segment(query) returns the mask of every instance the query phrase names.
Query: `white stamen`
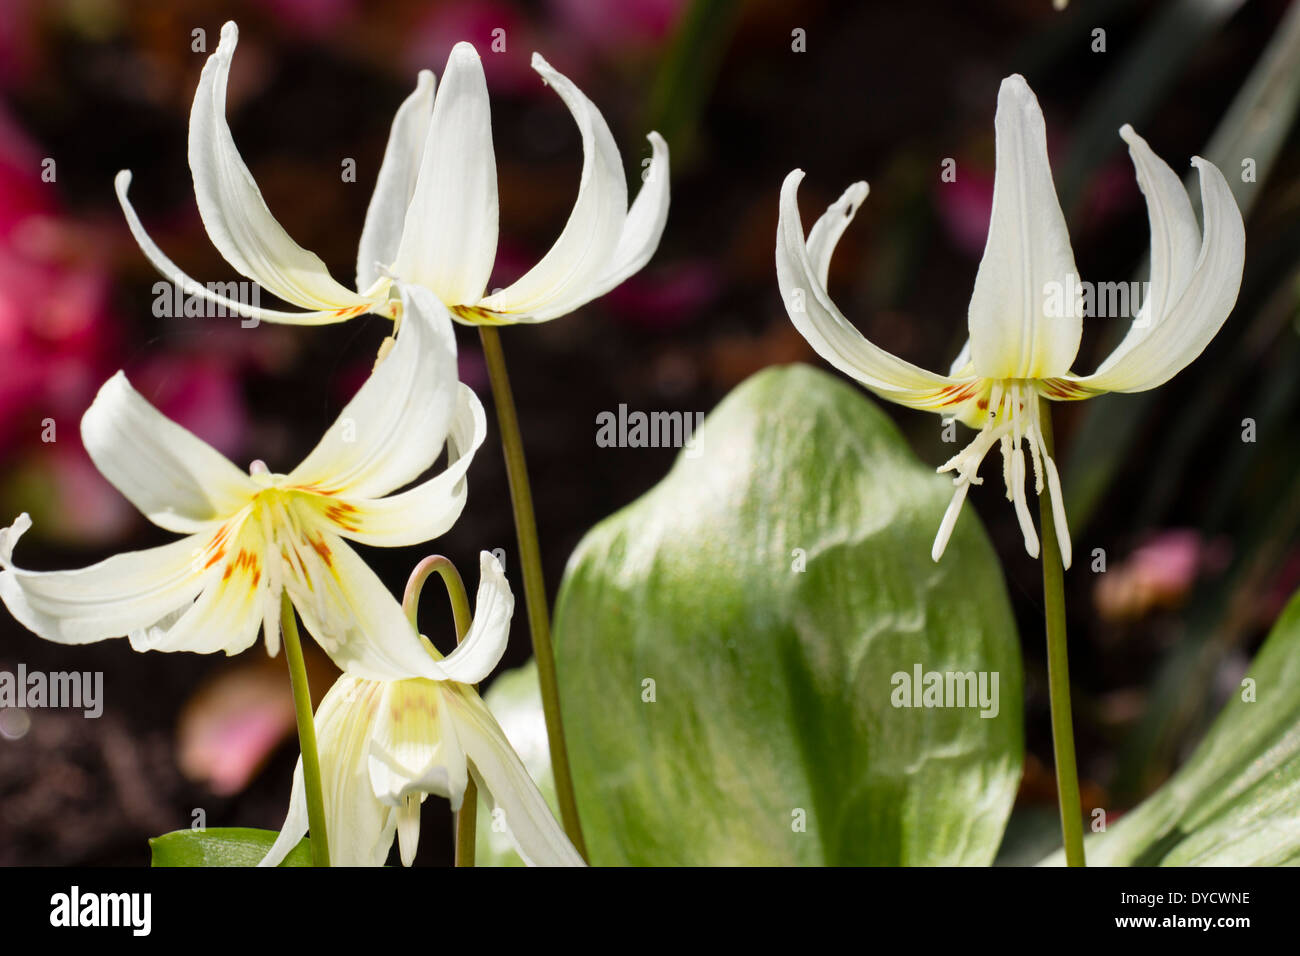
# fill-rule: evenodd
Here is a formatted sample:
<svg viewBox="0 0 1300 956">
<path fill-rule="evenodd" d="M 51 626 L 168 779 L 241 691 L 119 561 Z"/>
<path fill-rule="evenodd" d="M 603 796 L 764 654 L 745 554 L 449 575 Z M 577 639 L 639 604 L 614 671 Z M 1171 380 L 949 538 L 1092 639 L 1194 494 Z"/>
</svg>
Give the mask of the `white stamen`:
<svg viewBox="0 0 1300 956">
<path fill-rule="evenodd" d="M 931 555 L 934 562 L 938 562 L 944 553 L 970 486 L 970 482 L 962 479 L 957 479 L 956 489 L 939 527 L 932 549 Z"/>
</svg>

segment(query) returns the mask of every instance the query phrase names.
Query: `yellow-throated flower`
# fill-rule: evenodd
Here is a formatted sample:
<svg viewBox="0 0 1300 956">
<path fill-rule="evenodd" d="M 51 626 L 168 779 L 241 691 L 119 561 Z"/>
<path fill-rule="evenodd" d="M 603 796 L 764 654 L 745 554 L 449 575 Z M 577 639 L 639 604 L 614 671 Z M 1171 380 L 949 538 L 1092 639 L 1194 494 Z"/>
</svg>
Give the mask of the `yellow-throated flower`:
<svg viewBox="0 0 1300 956">
<path fill-rule="evenodd" d="M 947 376 L 922 369 L 879 348 L 860 334 L 832 302 L 826 290 L 829 261 L 838 239 L 867 195 L 867 183 L 855 183 L 818 221 L 805 238 L 796 198 L 803 171 L 791 171 L 782 188 L 776 247 L 777 280 L 793 323 L 822 358 L 886 400 L 956 418 L 979 430 L 973 442 L 938 469 L 955 472 L 955 492 L 931 550 L 936 562 L 941 557 L 970 486 L 981 483 L 976 471 L 987 452 L 1000 445 L 1008 500 L 1013 501 L 1028 552 L 1036 557 L 1040 547 L 1025 495 L 1027 468 L 1022 444 L 1028 445 L 1038 495 L 1048 485 L 1063 563 L 1070 567 L 1071 549 L 1057 470 L 1044 445 L 1039 418 L 1040 398 L 1057 401 L 1080 399 L 1107 392 L 1137 392 L 1160 386 L 1195 359 L 1219 330 L 1236 301 L 1244 260 L 1244 227 L 1240 213 L 1220 170 L 1199 156 L 1191 159 L 1200 176 L 1204 229 L 1199 228 L 1191 202 L 1177 176 L 1128 125 L 1122 128 L 1148 208 L 1151 234 L 1150 289 L 1126 336 L 1091 376 L 1071 373 L 1080 341 L 1082 288 L 1048 162 L 1044 121 L 1037 100 L 1021 75 L 1012 75 L 1001 84 L 996 115 L 996 171 L 990 226 L 968 313 L 969 340 Z"/>
<path fill-rule="evenodd" d="M 584 157 L 577 199 L 557 242 L 533 268 L 505 289 L 485 296 L 498 239 L 498 197 L 488 95 L 482 64 L 473 46 L 463 42 L 453 47 L 436 96 L 433 73 L 421 70 L 416 88 L 397 112 L 360 239 L 355 292 L 333 279 L 318 256 L 297 245 L 272 215 L 235 145 L 224 115 L 228 74 L 238 37 L 235 23 L 224 25 L 219 46 L 204 67 L 190 116 L 189 156 L 198 207 L 209 236 L 226 260 L 240 273 L 304 312 L 268 309 L 222 295 L 184 274 L 147 235 L 127 198 L 130 172 L 119 172 L 116 189 L 132 232 L 153 265 L 174 283 L 233 312 L 268 321 L 304 324 L 335 323 L 366 312 L 395 316 L 390 290 L 394 278 L 430 289 L 460 321 L 470 324 L 534 323 L 561 316 L 602 295 L 642 268 L 653 254 L 663 230 L 669 202 L 667 146 L 657 133 L 649 134 L 653 154 L 643 186 L 631 207 L 620 153 L 600 112 L 576 86 L 535 53 L 532 66 L 569 107 L 581 134 Z"/>
<path fill-rule="evenodd" d="M 186 537 L 161 547 L 117 555 L 80 570 L 45 572 L 23 570 L 13 565 L 13 546 L 31 524 L 25 513 L 0 535 L 0 598 L 21 623 L 46 640 L 76 645 L 126 635 L 136 650 L 238 653 L 253 644 L 263 624 L 269 653 L 278 652 L 281 593 L 287 592 L 311 632 L 340 667 L 366 677 L 441 676 L 438 666 L 420 648 L 396 637 L 405 618 L 398 602 L 344 539 L 377 546 L 406 546 L 442 535 L 458 517 L 466 502 L 466 471 L 487 430 L 483 409 L 472 390 L 456 381 L 455 338 L 447 311 L 426 289 L 401 288 L 401 330 L 394 345 L 308 457 L 288 474 L 273 474 L 258 462 L 246 474 L 214 449 L 158 412 L 119 373 L 106 383 L 82 419 L 83 443 L 99 471 L 154 524 Z M 448 465 L 423 482 L 399 492 L 434 465 L 445 445 Z"/>
<path fill-rule="evenodd" d="M 345 673 L 326 694 L 315 715 L 325 818 L 333 866 L 382 866 L 397 835 L 402 863 L 411 865 L 419 837 L 421 803 L 429 793 L 447 798 L 458 812 L 471 776 L 498 815 L 523 859 L 530 865 L 584 865 L 499 725 L 472 685 L 489 676 L 505 651 L 514 599 L 499 562 L 483 551 L 474 618 L 463 642 L 445 658 L 407 622 L 386 641 L 402 640 L 437 664 L 442 676 L 432 679 L 413 675 L 403 680 L 369 680 Z M 277 865 L 309 830 L 301 759 L 295 772 L 289 810 L 280 835 L 261 865 Z"/>
</svg>

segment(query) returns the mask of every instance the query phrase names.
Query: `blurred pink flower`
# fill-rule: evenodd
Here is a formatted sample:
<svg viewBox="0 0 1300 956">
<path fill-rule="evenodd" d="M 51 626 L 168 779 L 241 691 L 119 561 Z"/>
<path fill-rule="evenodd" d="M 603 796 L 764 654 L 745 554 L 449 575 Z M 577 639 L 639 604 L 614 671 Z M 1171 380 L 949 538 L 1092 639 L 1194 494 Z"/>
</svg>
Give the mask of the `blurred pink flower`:
<svg viewBox="0 0 1300 956">
<path fill-rule="evenodd" d="M 314 36 L 322 36 L 336 30 L 352 18 L 356 8 L 356 0 L 262 0 L 262 7 L 285 27 Z"/>
<path fill-rule="evenodd" d="M 433 5 L 410 33 L 402 58 L 413 79 L 419 69 L 431 69 L 440 75 L 450 50 L 457 42 L 468 41 L 479 51 L 489 87 L 505 94 L 541 94 L 545 88 L 530 65 L 531 53 L 538 48 L 535 32 L 528 23 L 519 5 L 501 0 L 454 0 Z M 494 40 L 505 44 L 505 51 L 493 50 Z"/>
<path fill-rule="evenodd" d="M 668 331 L 688 323 L 702 314 L 718 295 L 720 283 L 715 267 L 706 262 L 676 263 L 661 269 L 652 268 L 633 277 L 607 295 L 603 306 L 617 321 L 659 331 Z"/>
<path fill-rule="evenodd" d="M 959 174 L 956 182 L 943 182 L 936 188 L 935 205 L 940 220 L 953 244 L 964 254 L 977 259 L 983 253 L 992 206 L 993 178 L 991 173 L 986 174 L 967 170 Z"/>
<path fill-rule="evenodd" d="M 1154 609 L 1176 607 L 1182 603 L 1201 574 L 1218 572 L 1225 566 L 1227 556 L 1225 546 L 1220 542 L 1207 540 L 1197 531 L 1189 529 L 1171 529 L 1159 533 L 1133 551 L 1127 559 L 1098 577 L 1094 593 L 1094 602 L 1100 615 L 1109 620 L 1131 620 L 1140 618 Z"/>
<path fill-rule="evenodd" d="M 595 3 L 590 0 L 550 0 L 550 6 L 556 19 L 565 30 L 574 32 L 586 44 L 603 52 L 617 53 L 629 46 L 651 45 L 661 41 L 670 34 L 688 0 L 625 0 L 619 3 Z"/>
</svg>

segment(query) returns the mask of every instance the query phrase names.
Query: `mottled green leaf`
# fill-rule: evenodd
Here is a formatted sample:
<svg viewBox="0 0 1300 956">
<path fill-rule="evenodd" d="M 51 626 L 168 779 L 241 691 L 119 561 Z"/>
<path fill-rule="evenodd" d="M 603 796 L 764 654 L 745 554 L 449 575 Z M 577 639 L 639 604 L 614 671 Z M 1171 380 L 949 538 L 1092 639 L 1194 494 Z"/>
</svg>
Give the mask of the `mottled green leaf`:
<svg viewBox="0 0 1300 956">
<path fill-rule="evenodd" d="M 717 408 L 659 486 L 591 531 L 571 558 L 556 609 L 556 642 L 563 707 L 585 835 L 595 864 L 989 864 L 995 855 L 1018 782 L 1023 754 L 1021 665 L 1017 637 L 998 560 L 969 506 L 941 563 L 932 563 L 929 549 L 951 494 L 951 483 L 914 457 L 890 419 L 857 389 L 820 371 L 795 366 L 764 371 L 744 383 Z M 919 667 L 924 671 L 998 675 L 998 714 L 982 718 L 978 707 L 895 707 L 893 675 Z"/>
<path fill-rule="evenodd" d="M 1102 833 L 1092 835 L 1085 844 L 1089 865 L 1201 865 L 1234 866 L 1300 863 L 1300 712 L 1300 595 L 1292 598 L 1254 662 L 1248 674 L 1188 762 L 1153 795 Z M 1044 862 L 1061 864 L 1059 854 Z"/>
<path fill-rule="evenodd" d="M 216 828 L 201 830 L 178 830 L 150 839 L 153 867 L 232 867 L 255 866 L 262 860 L 278 836 L 276 831 L 247 828 Z M 305 837 L 288 855 L 280 866 L 312 866 L 310 843 Z"/>
</svg>

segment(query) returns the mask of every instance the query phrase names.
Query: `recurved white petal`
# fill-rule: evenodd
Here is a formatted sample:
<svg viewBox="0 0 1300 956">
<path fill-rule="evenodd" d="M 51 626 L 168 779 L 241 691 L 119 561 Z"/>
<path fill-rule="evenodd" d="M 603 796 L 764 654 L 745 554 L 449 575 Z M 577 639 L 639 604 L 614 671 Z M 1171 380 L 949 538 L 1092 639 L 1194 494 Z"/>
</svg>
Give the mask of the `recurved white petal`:
<svg viewBox="0 0 1300 956">
<path fill-rule="evenodd" d="M 342 671 L 373 680 L 397 680 L 416 676 L 444 680 L 445 674 L 414 633 L 401 607 L 374 572 L 348 544 L 324 526 L 305 529 L 306 539 L 284 566 L 285 587 L 309 631 Z"/>
<path fill-rule="evenodd" d="M 397 547 L 426 542 L 442 535 L 454 524 L 464 507 L 467 496 L 466 473 L 475 453 L 485 439 L 487 429 L 486 416 L 479 400 L 471 388 L 461 383 L 458 388 L 457 411 L 446 440 L 448 464 L 443 470 L 406 491 L 380 498 L 341 497 L 321 499 L 322 513 L 341 536 L 372 546 Z"/>
<path fill-rule="evenodd" d="M 474 689 L 465 685 L 448 685 L 450 691 L 446 696 L 454 717 L 460 741 L 470 762 L 471 773 L 491 805 L 501 811 L 512 842 L 526 864 L 534 866 L 584 866 L 584 862 L 551 812 L 544 798 L 506 738 L 500 726 Z"/>
<path fill-rule="evenodd" d="M 1091 376 L 1069 378 L 1076 384 L 1095 391 L 1141 391 L 1162 385 L 1198 357 L 1222 326 L 1237 300 L 1244 263 L 1245 231 L 1240 211 L 1221 172 L 1211 163 L 1197 156 L 1192 161 L 1199 171 L 1204 226 L 1199 253 L 1189 271 L 1185 263 L 1186 219 L 1173 191 L 1184 192 L 1174 177 L 1164 177 L 1159 167 L 1165 166 L 1134 134 L 1133 143 L 1135 163 L 1141 155 L 1149 178 L 1143 185 L 1150 205 L 1153 237 L 1153 275 L 1150 297 L 1141 314 L 1142 324 L 1135 323 L 1118 347 Z M 1161 271 L 1156 273 L 1157 243 L 1160 247 Z M 1140 182 L 1145 170 L 1139 163 Z"/>
<path fill-rule="evenodd" d="M 475 684 L 485 679 L 498 664 L 506 648 L 514 606 L 513 594 L 501 565 L 491 553 L 485 551 L 480 553 L 480 580 L 472 623 L 466 635 L 453 652 L 438 663 L 449 680 L 470 684 Z"/>
<path fill-rule="evenodd" d="M 668 144 L 657 132 L 651 132 L 647 137 L 652 147 L 651 159 L 643 174 L 643 183 L 627 214 L 613 256 L 604 273 L 597 282 L 594 298 L 614 288 L 646 265 L 657 248 L 667 220 L 670 198 L 670 169 Z"/>
<path fill-rule="evenodd" d="M 19 622 L 44 639 L 63 644 L 83 644 L 132 634 L 165 622 L 190 605 L 203 585 L 203 557 L 209 536 L 198 534 L 155 548 L 116 555 L 80 570 L 40 572 L 21 569 L 13 565 L 13 548 L 32 523 L 24 513 L 9 527 L 0 532 L 0 598 Z"/>
<path fill-rule="evenodd" d="M 567 105 L 581 133 L 583 152 L 583 167 L 576 201 L 562 234 L 543 258 L 515 283 L 478 303 L 484 308 L 503 313 L 529 313 L 531 321 L 540 321 L 572 310 L 599 294 L 599 281 L 609 273 L 620 244 L 622 231 L 628 216 L 627 189 L 618 148 L 598 108 L 567 78 L 554 69 L 536 52 L 531 65 Z M 636 228 L 652 227 L 658 208 L 648 205 L 639 216 L 651 221 Z M 635 256 L 644 249 L 635 236 L 628 241 L 637 246 Z"/>
<path fill-rule="evenodd" d="M 813 262 L 804 234 L 798 207 L 797 193 L 804 171 L 794 169 L 783 183 L 776 246 L 776 263 L 778 283 L 791 320 L 810 345 L 827 362 L 888 400 L 936 411 L 958 399 L 960 388 L 969 382 L 929 372 L 899 358 L 874 345 L 849 323 L 831 300 L 819 273 L 833 246 L 833 232 L 828 225 L 817 235 L 819 264 Z M 852 188 L 831 209 L 844 216 L 852 207 L 857 192 Z"/>
<path fill-rule="evenodd" d="M 1066 374 L 1077 353 L 1082 328 L 1080 311 L 1066 290 L 1077 288 L 1078 275 L 1064 218 L 1053 183 L 1047 152 L 1045 125 L 1038 102 L 1022 76 L 1012 75 L 1001 82 L 996 117 L 996 172 L 988 238 L 976 278 L 968 318 L 975 373 L 985 378 L 1045 378 Z"/>
<path fill-rule="evenodd" d="M 83 444 L 99 471 L 153 523 L 180 534 L 198 531 L 234 515 L 251 500 L 258 490 L 251 478 L 205 442 L 160 413 L 132 387 L 123 372 L 118 372 L 103 385 L 81 422 Z"/>
<path fill-rule="evenodd" d="M 189 157 L 198 207 L 206 229 L 215 246 L 235 269 L 286 301 L 310 310 L 367 308 L 371 300 L 352 291 L 333 280 L 321 259 L 294 242 L 268 209 L 258 187 L 237 150 L 225 118 L 226 92 L 231 61 L 239 34 L 233 21 L 223 25 L 220 43 L 203 68 L 192 108 L 189 131 Z"/>
<path fill-rule="evenodd" d="M 452 50 L 436 96 L 414 193 L 408 208 L 394 270 L 399 279 L 428 287 L 447 305 L 475 304 L 482 297 L 495 259 L 498 231 L 498 198 L 488 92 L 481 62 L 472 44 L 460 42 Z"/>
<path fill-rule="evenodd" d="M 229 291 L 233 283 L 210 283 L 205 286 L 181 270 L 158 246 L 147 233 L 127 195 L 132 178 L 131 171 L 121 170 L 115 179 L 115 189 L 130 231 L 148 260 L 166 279 L 181 290 L 184 295 L 197 297 L 213 304 L 220 315 L 239 316 L 281 324 L 316 325 L 337 323 L 367 311 L 374 311 L 393 318 L 395 305 L 383 301 L 387 290 L 380 290 L 373 300 L 367 299 L 366 303 L 349 307 L 300 312 L 289 312 L 262 307 L 254 302 L 252 293 L 236 299 L 223 294 L 223 289 Z"/>
<path fill-rule="evenodd" d="M 455 339 L 448 311 L 428 289 L 404 284 L 398 287 L 404 313 L 395 343 L 312 452 L 286 478 L 285 485 L 354 499 L 379 497 L 414 480 L 427 470 L 441 453 L 458 399 Z"/>
<path fill-rule="evenodd" d="M 822 287 L 828 287 L 829 267 L 832 256 L 839 240 L 869 193 L 869 186 L 864 180 L 851 185 L 836 202 L 830 205 L 827 210 L 814 224 L 807 237 L 808 260 Z"/>
<path fill-rule="evenodd" d="M 416 89 L 400 106 L 395 116 L 374 191 L 368 208 L 358 252 L 356 288 L 364 294 L 381 276 L 380 268 L 389 269 L 396 259 L 408 208 L 415 189 L 432 114 L 436 79 L 431 71 L 423 70 L 419 74 Z"/>
</svg>

